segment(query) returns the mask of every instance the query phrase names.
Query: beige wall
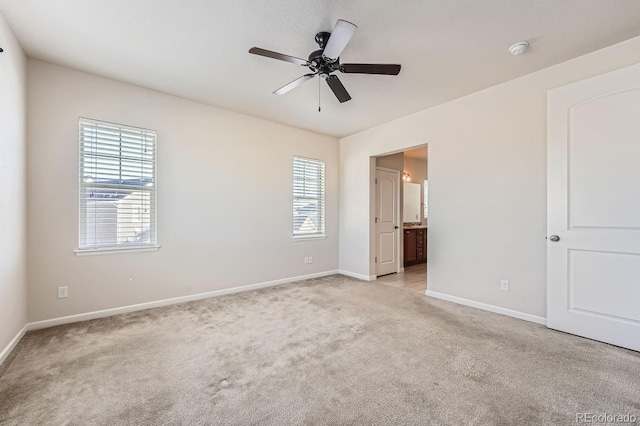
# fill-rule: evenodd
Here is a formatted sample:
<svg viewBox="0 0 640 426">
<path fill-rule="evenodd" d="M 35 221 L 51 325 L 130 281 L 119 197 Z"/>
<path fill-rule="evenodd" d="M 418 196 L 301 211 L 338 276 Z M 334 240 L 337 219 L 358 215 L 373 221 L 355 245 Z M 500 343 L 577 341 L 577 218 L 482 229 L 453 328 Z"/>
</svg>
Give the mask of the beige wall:
<svg viewBox="0 0 640 426">
<path fill-rule="evenodd" d="M 26 185 L 25 156 L 26 152 L 25 135 L 26 61 L 18 42 L 0 13 L 0 46 L 5 50 L 0 55 L 0 355 L 27 322 L 26 281 Z"/>
<path fill-rule="evenodd" d="M 392 155 L 381 156 L 376 158 L 376 165 L 378 166 L 387 168 L 399 171 L 402 173 L 404 166 L 404 157 L 403 153 L 390 154 Z"/>
<path fill-rule="evenodd" d="M 336 270 L 338 265 L 338 141 L 332 138 L 258 119 L 35 60 L 28 60 L 28 122 L 29 320 L 34 321 L 292 277 Z M 158 241 L 162 248 L 156 252 L 117 254 L 78 257 L 72 252 L 78 245 L 78 116 L 154 129 L 158 135 Z M 292 238 L 292 159 L 294 155 L 324 160 L 326 164 L 326 239 L 294 242 Z M 69 285 L 69 298 L 57 300 L 56 286 Z M 313 265 L 304 265 L 304 256 L 313 256 Z"/>
<path fill-rule="evenodd" d="M 372 275 L 370 196 L 371 174 L 370 156 L 397 151 L 428 143 L 430 195 L 428 288 L 434 291 L 542 317 L 546 315 L 546 90 L 640 62 L 640 37 L 607 48 L 345 138 L 340 141 L 341 178 L 340 187 L 340 269 L 363 275 Z M 510 292 L 499 291 L 500 279 L 510 279 Z"/>
</svg>

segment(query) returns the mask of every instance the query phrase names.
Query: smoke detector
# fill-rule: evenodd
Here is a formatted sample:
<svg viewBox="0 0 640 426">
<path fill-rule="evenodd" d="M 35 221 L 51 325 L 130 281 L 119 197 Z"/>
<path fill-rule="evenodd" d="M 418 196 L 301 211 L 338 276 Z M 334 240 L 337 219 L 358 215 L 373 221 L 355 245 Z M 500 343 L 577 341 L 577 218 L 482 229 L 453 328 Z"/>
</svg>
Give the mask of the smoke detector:
<svg viewBox="0 0 640 426">
<path fill-rule="evenodd" d="M 515 44 L 510 47 L 509 50 L 510 53 L 515 56 L 522 54 L 527 48 L 530 44 L 526 41 L 522 41 Z"/>
</svg>

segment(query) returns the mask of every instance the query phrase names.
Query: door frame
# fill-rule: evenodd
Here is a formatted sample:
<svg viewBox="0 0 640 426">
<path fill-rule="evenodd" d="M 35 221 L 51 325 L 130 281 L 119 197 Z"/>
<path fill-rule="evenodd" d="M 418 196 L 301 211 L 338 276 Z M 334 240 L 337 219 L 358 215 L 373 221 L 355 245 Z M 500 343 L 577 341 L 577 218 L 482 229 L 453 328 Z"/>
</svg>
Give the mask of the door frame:
<svg viewBox="0 0 640 426">
<path fill-rule="evenodd" d="M 369 223 L 369 239 L 368 244 L 369 266 L 369 273 L 368 277 L 363 277 L 363 279 L 370 281 L 376 280 L 375 269 L 375 259 L 377 247 L 375 235 L 375 206 L 376 196 L 375 181 L 377 164 L 375 160 L 379 157 L 402 153 L 406 151 L 429 146 L 429 142 L 422 142 L 411 145 L 407 145 L 401 148 L 390 151 L 377 152 L 373 154 L 369 154 L 369 195 L 368 199 Z M 399 244 L 399 272 L 404 272 L 403 261 L 403 246 Z M 432 243 L 431 237 L 427 239 L 427 248 L 430 253 L 431 251 L 430 247 Z M 431 269 L 427 268 L 427 280 Z M 402 209 L 399 216 L 402 218 Z M 428 163 L 432 156 L 430 153 Z M 400 227 L 402 230 L 402 221 Z"/>
<path fill-rule="evenodd" d="M 396 210 L 398 217 L 398 227 L 396 230 L 396 265 L 396 273 L 404 271 L 401 261 L 402 257 L 401 239 L 400 239 L 403 221 L 400 201 L 401 197 L 400 187 L 401 189 L 400 181 L 401 183 L 400 171 L 393 169 L 383 167 L 375 165 L 374 179 L 377 179 L 377 172 L 378 170 L 396 174 L 397 179 L 396 182 Z M 373 205 L 374 207 L 372 213 L 374 218 L 373 222 L 373 233 L 375 237 L 375 246 L 374 257 L 378 257 L 379 251 L 378 240 L 376 230 L 375 211 L 377 203 L 377 185 L 374 180 L 374 185 L 373 197 L 374 201 Z M 377 279 L 377 265 L 374 258 L 374 275 Z"/>
</svg>

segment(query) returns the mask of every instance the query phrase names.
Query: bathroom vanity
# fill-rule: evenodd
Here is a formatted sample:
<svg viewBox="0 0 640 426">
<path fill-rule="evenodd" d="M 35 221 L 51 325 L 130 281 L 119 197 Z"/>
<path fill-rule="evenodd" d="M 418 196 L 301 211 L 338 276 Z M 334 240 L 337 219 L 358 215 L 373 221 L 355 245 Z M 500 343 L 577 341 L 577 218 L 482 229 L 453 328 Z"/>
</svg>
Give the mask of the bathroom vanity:
<svg viewBox="0 0 640 426">
<path fill-rule="evenodd" d="M 420 226 L 403 227 L 404 257 L 404 267 L 427 262 L 427 227 Z"/>
<path fill-rule="evenodd" d="M 419 226 L 423 217 L 421 198 L 422 188 L 420 184 L 408 182 L 404 182 L 403 189 L 403 224 L 404 267 L 427 262 L 427 226 Z"/>
</svg>

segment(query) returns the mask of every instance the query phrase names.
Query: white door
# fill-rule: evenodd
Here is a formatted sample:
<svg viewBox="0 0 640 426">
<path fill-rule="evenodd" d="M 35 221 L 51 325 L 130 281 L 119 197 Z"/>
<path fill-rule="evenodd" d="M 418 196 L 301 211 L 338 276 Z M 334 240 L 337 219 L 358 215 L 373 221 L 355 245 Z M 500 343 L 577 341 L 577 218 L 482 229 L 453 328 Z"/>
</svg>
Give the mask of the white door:
<svg viewBox="0 0 640 426">
<path fill-rule="evenodd" d="M 640 64 L 549 91 L 548 96 L 548 163 L 547 322 L 551 328 L 640 351 Z"/>
<path fill-rule="evenodd" d="M 378 276 L 398 272 L 398 257 L 399 245 L 398 241 L 399 215 L 399 172 L 380 168 L 376 168 L 376 205 L 375 218 L 376 233 L 376 275 Z"/>
</svg>

